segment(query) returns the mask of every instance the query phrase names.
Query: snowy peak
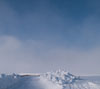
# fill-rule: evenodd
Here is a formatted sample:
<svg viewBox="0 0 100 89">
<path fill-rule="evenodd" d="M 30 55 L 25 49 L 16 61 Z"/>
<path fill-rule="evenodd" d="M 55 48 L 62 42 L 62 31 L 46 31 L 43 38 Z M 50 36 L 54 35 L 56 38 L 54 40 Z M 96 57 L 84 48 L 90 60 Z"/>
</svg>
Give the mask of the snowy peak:
<svg viewBox="0 0 100 89">
<path fill-rule="evenodd" d="M 64 84 L 71 84 L 77 81 L 78 80 L 80 80 L 80 77 L 75 76 L 70 73 L 65 71 L 58 70 L 54 72 L 48 72 L 42 76 L 47 79 L 48 79 L 48 80 L 61 85 Z"/>
<path fill-rule="evenodd" d="M 50 83 L 49 82 L 50 82 L 51 82 L 53 87 L 54 83 L 56 86 L 60 86 L 56 88 L 52 88 L 55 89 L 100 89 L 100 85 L 93 82 L 92 81 L 83 79 L 78 76 L 76 76 L 68 72 L 59 70 L 58 71 L 52 72 L 48 72 L 42 76 L 43 77 L 41 78 L 46 80 L 46 82 L 44 84 L 47 83 L 47 80 L 48 82 L 49 80 L 48 84 L 49 83 L 48 86 Z M 48 89 L 50 89 L 49 87 Z"/>
<path fill-rule="evenodd" d="M 42 74 L 26 73 L 18 74 L 14 74 L 10 75 L 2 74 L 0 76 L 0 89 L 100 89 L 100 77 L 88 77 L 90 76 L 86 77 L 80 76 L 82 77 L 76 76 L 68 72 L 59 70 L 54 72 L 49 72 Z"/>
</svg>

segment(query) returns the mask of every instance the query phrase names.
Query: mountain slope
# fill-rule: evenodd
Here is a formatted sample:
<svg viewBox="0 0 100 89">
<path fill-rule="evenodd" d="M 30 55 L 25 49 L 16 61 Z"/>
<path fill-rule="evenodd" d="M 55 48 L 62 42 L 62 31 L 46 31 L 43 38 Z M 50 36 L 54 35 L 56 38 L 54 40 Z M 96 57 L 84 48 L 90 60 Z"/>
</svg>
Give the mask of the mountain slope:
<svg viewBox="0 0 100 89">
<path fill-rule="evenodd" d="M 18 74 L 6 75 L 4 74 L 0 75 L 0 89 L 100 89 L 100 77 L 98 76 L 84 76 L 78 77 L 80 76 L 75 76 L 67 72 L 63 71 L 59 71 L 61 70 L 54 72 L 50 72 L 43 74 L 39 75 L 41 76 L 37 75 L 39 76 L 28 74 L 30 75 L 16 75 Z"/>
<path fill-rule="evenodd" d="M 53 72 L 49 72 L 43 75 L 42 76 L 41 78 L 43 82 L 45 78 L 45 82 L 46 81 L 44 84 L 48 82 L 48 81 L 52 83 L 52 85 L 55 85 L 60 87 L 58 88 L 58 87 L 54 89 L 99 89 L 100 89 L 100 79 L 98 79 L 98 84 L 97 82 L 95 78 L 96 78 L 95 76 L 93 80 L 93 77 L 89 78 L 90 77 L 83 77 L 75 76 L 71 74 L 68 72 L 57 70 L 59 71 Z"/>
</svg>

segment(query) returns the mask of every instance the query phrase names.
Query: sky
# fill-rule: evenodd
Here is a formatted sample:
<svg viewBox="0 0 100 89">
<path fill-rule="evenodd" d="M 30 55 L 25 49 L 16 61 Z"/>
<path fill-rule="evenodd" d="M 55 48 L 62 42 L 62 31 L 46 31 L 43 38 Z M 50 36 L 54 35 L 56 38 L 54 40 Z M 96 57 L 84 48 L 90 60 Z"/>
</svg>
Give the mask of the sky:
<svg viewBox="0 0 100 89">
<path fill-rule="evenodd" d="M 65 70 L 77 75 L 100 75 L 100 69 L 99 71 L 100 65 L 100 17 L 100 4 L 99 6 L 100 1 L 98 0 L 0 0 L 0 73 L 20 73 L 27 72 L 42 73 L 54 70 L 61 69 Z"/>
</svg>

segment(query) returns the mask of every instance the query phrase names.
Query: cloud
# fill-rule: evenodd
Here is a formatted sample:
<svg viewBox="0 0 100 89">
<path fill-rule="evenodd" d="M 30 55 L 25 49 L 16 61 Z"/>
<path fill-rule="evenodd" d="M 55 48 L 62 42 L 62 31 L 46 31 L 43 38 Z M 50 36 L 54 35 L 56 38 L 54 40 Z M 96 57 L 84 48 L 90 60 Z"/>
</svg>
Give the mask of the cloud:
<svg viewBox="0 0 100 89">
<path fill-rule="evenodd" d="M 26 10 L 21 13 L 20 12 L 17 8 L 12 6 L 11 3 L 4 2 L 0 1 L 0 13 L 1 11 L 0 18 L 0 68 L 1 72 L 44 72 L 53 70 L 61 68 L 61 69 L 65 69 L 74 73 L 79 74 L 99 74 L 99 67 L 100 62 L 99 58 L 100 48 L 99 44 L 100 44 L 99 40 L 100 36 L 99 35 L 100 31 L 99 30 L 100 26 L 100 22 L 98 18 L 97 14 L 91 14 L 89 11 L 88 16 L 87 16 L 81 19 L 81 21 L 77 20 L 72 17 L 67 15 L 69 12 L 56 9 L 57 8 L 54 4 L 54 7 L 50 6 L 49 3 L 45 3 L 45 6 L 41 4 L 40 8 L 38 3 L 35 5 L 35 10 Z M 48 6 L 48 8 L 45 7 Z M 72 13 L 71 11 L 70 14 Z"/>
<path fill-rule="evenodd" d="M 35 58 L 34 59 L 35 55 L 34 54 L 35 50 L 33 48 L 32 50 L 30 49 L 32 46 L 32 43 L 30 48 L 30 46 L 31 45 L 27 45 L 27 41 L 26 43 L 22 42 L 16 38 L 11 36 L 3 36 L 1 37 L 0 38 L 0 68 L 2 72 L 9 72 L 7 73 L 12 72 L 25 72 L 29 71 L 31 66 L 33 65 L 33 67 L 37 64 L 34 60 Z M 30 63 L 32 62 L 33 64 Z M 33 68 L 33 70 L 35 69 Z"/>
<path fill-rule="evenodd" d="M 55 70 L 60 68 L 63 69 L 64 69 L 76 74 L 99 74 L 99 67 L 100 62 L 99 57 L 100 57 L 99 52 L 100 54 L 100 48 L 98 47 L 87 51 L 78 49 L 79 48 L 65 48 L 60 46 L 55 48 L 53 46 L 49 48 L 50 45 L 47 45 L 46 42 L 33 40 L 29 40 L 23 41 L 18 39 L 18 38 L 11 36 L 1 36 L 0 39 L 0 68 L 1 72 L 11 73 L 14 72 L 18 72 L 16 73 L 23 72 L 43 72 Z"/>
</svg>

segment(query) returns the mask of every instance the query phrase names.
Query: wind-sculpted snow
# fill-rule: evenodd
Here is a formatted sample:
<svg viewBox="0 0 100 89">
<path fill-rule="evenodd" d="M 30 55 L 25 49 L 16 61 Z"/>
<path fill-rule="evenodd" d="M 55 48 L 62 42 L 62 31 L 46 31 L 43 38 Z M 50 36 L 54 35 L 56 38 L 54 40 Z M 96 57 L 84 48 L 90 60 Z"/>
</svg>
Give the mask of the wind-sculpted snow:
<svg viewBox="0 0 100 89">
<path fill-rule="evenodd" d="M 2 74 L 0 76 L 0 89 L 8 89 L 8 87 L 16 83 L 20 80 L 20 76 L 15 74 L 10 75 Z"/>
<path fill-rule="evenodd" d="M 45 82 L 44 85 L 45 83 L 49 86 L 48 87 L 47 89 L 51 89 L 49 85 L 50 85 L 50 81 L 52 86 L 51 87 L 54 85 L 56 86 L 55 89 L 100 89 L 100 85 L 85 79 L 80 78 L 79 76 L 75 76 L 71 74 L 68 72 L 57 70 L 59 71 L 53 72 L 49 72 L 45 74 L 44 73 L 41 77 L 42 82 Z"/>
<path fill-rule="evenodd" d="M 43 89 L 40 85 L 38 81 L 39 81 L 39 77 L 35 75 L 31 76 L 33 75 L 18 75 L 14 74 L 10 75 L 1 74 L 0 81 L 0 89 Z"/>
<path fill-rule="evenodd" d="M 62 71 L 58 70 L 60 71 L 53 72 L 49 72 L 44 74 L 38 75 L 28 74 L 30 75 L 20 75 L 14 74 L 10 75 L 2 74 L 0 76 L 0 89 L 100 89 L 100 77 L 80 77 L 73 75 L 72 74 L 68 72 Z"/>
<path fill-rule="evenodd" d="M 80 77 L 77 77 L 73 75 L 68 72 L 57 70 L 59 71 L 53 72 L 47 72 L 47 73 L 43 75 L 43 77 L 48 79 L 48 80 L 61 85 L 70 84 L 74 83 L 75 81 L 80 80 Z"/>
</svg>

